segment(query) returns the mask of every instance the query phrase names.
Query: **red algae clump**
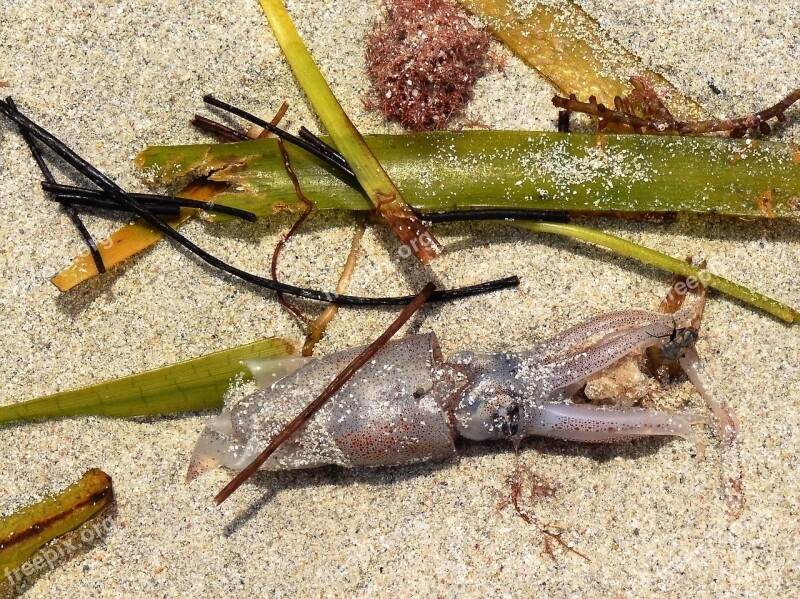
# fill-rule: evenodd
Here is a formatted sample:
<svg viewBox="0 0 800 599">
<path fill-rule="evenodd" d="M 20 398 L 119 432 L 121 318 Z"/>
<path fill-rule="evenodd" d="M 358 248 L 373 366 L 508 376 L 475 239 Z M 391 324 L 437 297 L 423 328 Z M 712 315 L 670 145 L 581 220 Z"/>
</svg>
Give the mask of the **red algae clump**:
<svg viewBox="0 0 800 599">
<path fill-rule="evenodd" d="M 379 109 L 387 119 L 399 122 L 412 131 L 437 130 L 445 128 L 449 120 L 461 112 L 471 96 L 471 91 L 476 79 L 490 70 L 489 45 L 491 38 L 489 33 L 473 25 L 457 5 L 447 0 L 388 0 L 385 5 L 386 17 L 369 36 L 366 49 L 367 71 L 373 86 L 374 94 L 367 102 L 369 109 Z"/>
</svg>

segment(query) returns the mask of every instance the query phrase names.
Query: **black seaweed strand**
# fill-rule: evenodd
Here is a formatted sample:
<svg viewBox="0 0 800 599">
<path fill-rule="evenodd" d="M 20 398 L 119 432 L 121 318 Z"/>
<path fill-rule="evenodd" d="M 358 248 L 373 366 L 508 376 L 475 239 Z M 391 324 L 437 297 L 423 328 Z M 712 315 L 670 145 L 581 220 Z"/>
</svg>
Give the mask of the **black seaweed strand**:
<svg viewBox="0 0 800 599">
<path fill-rule="evenodd" d="M 93 237 L 86 227 L 74 206 L 63 198 L 56 194 L 55 198 L 59 203 L 76 228 L 86 244 L 88 248 L 99 273 L 104 273 L 106 269 L 101 255 Z M 49 182 L 55 183 L 55 179 L 45 161 L 42 154 L 31 135 L 24 127 L 18 125 L 19 131 L 27 145 L 44 178 Z M 16 105 L 12 97 L 8 96 L 6 101 L 11 110 L 18 112 Z"/>
<path fill-rule="evenodd" d="M 351 168 L 342 154 L 324 142 L 318 137 L 302 125 L 299 131 L 300 138 L 316 147 L 338 165 L 340 169 L 346 172 Z"/>
<path fill-rule="evenodd" d="M 409 303 L 416 296 L 374 298 L 343 295 L 298 287 L 253 274 L 228 264 L 204 250 L 144 208 L 108 177 L 43 128 L 19 112 L 11 108 L 6 102 L 0 101 L 0 111 L 19 126 L 25 129 L 93 183 L 108 193 L 113 199 L 145 220 L 152 226 L 197 255 L 208 264 L 255 285 L 276 291 L 309 299 L 353 306 L 378 305 L 397 305 Z M 451 290 L 437 291 L 430 300 L 441 301 L 459 298 L 519 285 L 519 279 L 514 276 L 498 280 Z"/>
<path fill-rule="evenodd" d="M 120 212 L 131 212 L 123 207 L 116 201 L 107 199 L 103 197 L 93 197 L 80 194 L 60 193 L 53 198 L 63 204 L 71 206 L 79 206 L 96 209 Z M 151 212 L 155 215 L 167 217 L 175 217 L 179 215 L 180 211 L 179 207 L 165 204 L 160 204 L 142 203 L 143 207 Z"/>
<path fill-rule="evenodd" d="M 570 133 L 570 122 L 571 112 L 568 110 L 561 110 L 558 112 L 557 127 L 557 131 L 563 133 Z"/>
<path fill-rule="evenodd" d="M 137 193 L 129 193 L 130 197 L 151 207 L 172 208 L 162 214 L 177 214 L 180 207 L 194 208 L 234 216 L 250 222 L 256 222 L 256 215 L 251 212 L 213 202 L 206 202 L 184 198 L 157 194 Z M 42 188 L 49 192 L 68 195 L 78 199 L 82 198 L 98 200 L 115 204 L 115 210 L 126 210 L 102 191 L 80 187 L 48 182 L 42 182 Z M 83 203 L 77 201 L 71 203 Z"/>
<path fill-rule="evenodd" d="M 570 214 L 566 211 L 556 211 L 517 209 L 493 209 L 489 208 L 435 213 L 421 213 L 417 215 L 425 222 L 436 223 L 499 220 L 526 220 L 561 223 L 570 223 Z"/>
<path fill-rule="evenodd" d="M 345 161 L 343 165 L 339 160 L 332 160 L 327 152 L 321 150 L 314 144 L 308 142 L 244 110 L 216 98 L 209 94 L 204 96 L 203 101 L 212 106 L 222 109 L 261 127 L 284 140 L 301 148 L 334 167 L 341 170 L 349 176 L 355 178 L 355 174 Z"/>
</svg>

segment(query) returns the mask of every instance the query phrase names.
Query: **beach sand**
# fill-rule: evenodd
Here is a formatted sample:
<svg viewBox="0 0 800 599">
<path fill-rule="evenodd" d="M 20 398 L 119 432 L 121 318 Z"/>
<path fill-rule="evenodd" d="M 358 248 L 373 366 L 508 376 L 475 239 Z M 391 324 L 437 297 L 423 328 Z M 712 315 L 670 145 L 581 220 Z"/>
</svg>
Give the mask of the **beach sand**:
<svg viewBox="0 0 800 599">
<path fill-rule="evenodd" d="M 465 445 L 457 462 L 367 471 L 326 470 L 258 475 L 218 509 L 211 500 L 232 474 L 218 469 L 187 486 L 183 478 L 194 443 L 208 414 L 128 420 L 84 418 L 5 427 L 0 472 L 0 512 L 7 513 L 77 480 L 89 467 L 101 467 L 113 477 L 117 499 L 110 532 L 59 564 L 39 571 L 13 590 L 28 597 L 483 596 L 642 597 L 665 593 L 677 597 L 800 596 L 800 435 L 798 330 L 718 293 L 710 295 L 698 349 L 741 420 L 741 455 L 747 504 L 740 519 L 729 522 L 722 497 L 719 439 L 706 428 L 707 459 L 696 461 L 693 447 L 677 438 L 596 447 L 536 439 L 524 443 L 518 459 L 557 490 L 536 507 L 539 519 L 563 528 L 562 538 L 591 562 L 556 547 L 554 560 L 543 552 L 543 536 L 509 509 L 499 510 L 515 460 L 507 444 Z M 0 81 L 8 81 L 19 106 L 130 191 L 145 190 L 131 159 L 146 145 L 208 141 L 186 123 L 209 92 L 261 115 L 272 115 L 284 99 L 291 105 L 286 128 L 319 127 L 254 0 L 89 2 L 11 0 L 0 10 Z M 272 295 L 222 275 L 166 242 L 74 291 L 61 295 L 47 279 L 84 248 L 66 215 L 38 189 L 39 174 L 20 135 L 5 120 L 0 125 L 0 401 L 10 403 L 104 381 L 274 335 L 302 342 L 303 332 Z M 440 225 L 434 232 L 449 250 L 426 271 L 398 255 L 396 241 L 384 226 L 369 226 L 350 291 L 378 295 L 412 293 L 432 276 L 448 287 L 514 274 L 523 280 L 519 288 L 421 310 L 405 330 L 437 333 L 445 351 L 523 349 L 544 336 L 607 310 L 657 307 L 672 277 L 589 245 L 490 225 Z M 609 34 L 718 116 L 731 116 L 769 106 L 799 84 L 800 14 L 796 1 L 778 0 L 767 9 L 758 1 L 582 1 Z M 800 238 L 796 224 L 681 217 L 671 224 L 594 220 L 593 225 L 678 257 L 703 256 L 711 270 L 800 307 Z M 296 24 L 339 100 L 363 132 L 398 131 L 364 108 L 363 40 L 378 15 L 378 2 L 321 1 L 289 2 Z M 479 120 L 494 128 L 555 130 L 552 87 L 498 45 L 507 67 L 480 80 L 464 120 Z M 281 257 L 280 275 L 289 282 L 333 290 L 351 240 L 351 216 L 312 216 Z M 292 217 L 279 215 L 253 225 L 192 223 L 183 231 L 203 246 L 254 272 L 267 273 L 272 249 Z M 318 349 L 320 355 L 370 341 L 392 320 L 396 311 L 342 309 Z M 658 398 L 663 409 L 703 406 L 685 383 Z M 775 138 L 800 143 L 800 109 L 794 107 Z M 99 238 L 119 225 L 118 220 L 89 216 L 88 227 Z"/>
</svg>

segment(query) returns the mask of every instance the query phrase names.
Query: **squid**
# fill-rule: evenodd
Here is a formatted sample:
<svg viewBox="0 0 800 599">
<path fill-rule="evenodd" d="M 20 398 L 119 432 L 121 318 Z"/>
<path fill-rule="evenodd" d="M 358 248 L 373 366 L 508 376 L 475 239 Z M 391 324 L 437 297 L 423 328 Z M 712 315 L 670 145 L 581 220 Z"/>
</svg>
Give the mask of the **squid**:
<svg viewBox="0 0 800 599">
<path fill-rule="evenodd" d="M 417 334 L 389 342 L 334 395 L 329 401 L 264 463 L 262 470 L 302 469 L 333 465 L 351 468 L 389 466 L 455 458 L 458 438 L 477 442 L 507 438 L 517 447 L 525 437 L 540 436 L 583 442 L 616 442 L 657 435 L 676 436 L 693 443 L 700 458 L 704 447 L 692 426 L 712 424 L 708 415 L 692 410 L 669 412 L 645 408 L 592 405 L 574 400 L 576 395 L 589 380 L 612 369 L 624 358 L 655 346 L 664 358 L 680 361 L 718 419 L 718 428 L 728 442 L 734 443 L 739 424 L 724 402 L 715 401 L 702 385 L 703 372 L 694 349 L 702 300 L 671 315 L 634 309 L 597 316 L 533 345 L 528 351 L 489 353 L 462 351 L 444 359 L 435 333 Z M 313 399 L 363 348 L 353 348 L 321 358 L 274 358 L 248 362 L 259 389 L 205 423 L 186 474 L 189 481 L 217 464 L 239 471 L 255 459 L 277 433 Z"/>
</svg>

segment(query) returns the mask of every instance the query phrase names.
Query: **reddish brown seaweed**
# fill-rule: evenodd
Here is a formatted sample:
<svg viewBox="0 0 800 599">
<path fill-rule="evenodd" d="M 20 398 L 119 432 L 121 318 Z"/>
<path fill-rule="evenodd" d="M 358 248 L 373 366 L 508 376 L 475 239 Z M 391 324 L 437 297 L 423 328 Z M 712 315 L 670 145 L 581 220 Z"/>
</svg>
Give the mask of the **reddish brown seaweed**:
<svg viewBox="0 0 800 599">
<path fill-rule="evenodd" d="M 461 113 L 471 96 L 471 90 L 477 78 L 486 73 L 491 65 L 488 53 L 491 36 L 487 31 L 475 27 L 457 5 L 447 0 L 390 0 L 385 4 L 386 18 L 369 37 L 366 50 L 367 70 L 374 89 L 374 96 L 366 103 L 370 108 L 379 109 L 387 119 L 397 121 L 410 130 L 417 131 L 443 129 L 452 117 Z"/>
</svg>

